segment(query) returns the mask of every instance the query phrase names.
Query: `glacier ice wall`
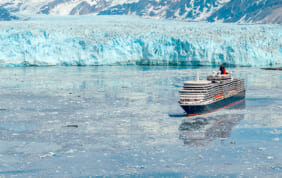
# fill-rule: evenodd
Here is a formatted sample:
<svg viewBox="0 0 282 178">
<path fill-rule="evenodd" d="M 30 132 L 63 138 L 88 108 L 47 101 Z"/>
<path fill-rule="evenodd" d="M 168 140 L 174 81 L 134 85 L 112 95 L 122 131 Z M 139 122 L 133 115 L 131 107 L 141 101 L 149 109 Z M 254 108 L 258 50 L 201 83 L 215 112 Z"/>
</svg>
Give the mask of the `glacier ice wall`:
<svg viewBox="0 0 282 178">
<path fill-rule="evenodd" d="M 123 16 L 106 17 L 102 16 L 90 17 L 48 17 L 32 18 L 28 21 L 0 22 L 0 65 L 5 66 L 39 65 L 104 65 L 127 64 L 162 65 L 210 65 L 223 63 L 227 64 L 243 66 L 260 66 L 281 65 L 282 51 L 282 25 L 247 25 L 182 22 L 178 21 L 141 19 L 136 17 L 121 17 Z"/>
</svg>

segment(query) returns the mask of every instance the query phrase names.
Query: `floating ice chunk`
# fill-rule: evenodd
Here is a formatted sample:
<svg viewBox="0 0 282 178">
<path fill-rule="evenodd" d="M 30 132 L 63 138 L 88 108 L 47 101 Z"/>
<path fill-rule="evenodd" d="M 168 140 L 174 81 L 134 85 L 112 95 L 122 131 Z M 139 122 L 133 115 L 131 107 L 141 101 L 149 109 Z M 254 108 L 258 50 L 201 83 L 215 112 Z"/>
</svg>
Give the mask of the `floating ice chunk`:
<svg viewBox="0 0 282 178">
<path fill-rule="evenodd" d="M 256 148 L 258 149 L 256 150 L 263 151 L 267 148 L 262 147 L 258 147 L 260 148 Z"/>
<path fill-rule="evenodd" d="M 48 157 L 52 157 L 56 156 L 56 154 L 52 152 L 48 152 L 50 153 L 40 156 L 41 159 Z"/>
</svg>

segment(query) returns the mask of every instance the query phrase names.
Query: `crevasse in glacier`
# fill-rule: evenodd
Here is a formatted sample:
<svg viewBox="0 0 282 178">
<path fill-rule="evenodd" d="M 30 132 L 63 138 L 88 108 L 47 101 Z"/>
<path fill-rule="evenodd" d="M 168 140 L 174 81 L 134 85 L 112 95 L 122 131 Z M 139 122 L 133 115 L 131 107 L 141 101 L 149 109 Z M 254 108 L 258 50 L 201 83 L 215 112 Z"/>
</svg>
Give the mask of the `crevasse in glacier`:
<svg viewBox="0 0 282 178">
<path fill-rule="evenodd" d="M 181 21 L 157 20 L 142 19 L 135 17 L 117 16 L 105 16 L 87 17 L 42 17 L 32 18 L 27 21 L 0 22 L 0 62 L 2 66 L 43 65 L 104 65 L 127 64 L 170 65 L 210 65 L 223 63 L 244 66 L 260 66 L 281 65 L 282 51 L 282 25 L 249 25 L 179 22 Z"/>
</svg>

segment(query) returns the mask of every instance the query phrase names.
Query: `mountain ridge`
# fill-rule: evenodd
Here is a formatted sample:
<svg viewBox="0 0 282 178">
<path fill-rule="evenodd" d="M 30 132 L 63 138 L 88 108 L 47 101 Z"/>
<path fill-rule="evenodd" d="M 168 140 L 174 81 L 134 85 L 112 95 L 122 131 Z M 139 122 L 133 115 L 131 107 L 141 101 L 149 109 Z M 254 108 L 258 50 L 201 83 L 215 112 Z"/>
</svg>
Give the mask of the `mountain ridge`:
<svg viewBox="0 0 282 178">
<path fill-rule="evenodd" d="M 171 19 L 191 21 L 225 22 L 230 23 L 255 23 L 278 24 L 282 24 L 282 0 L 35 0 L 2 0 L 0 3 L 0 7 L 8 10 L 12 13 L 45 14 L 48 15 L 131 15 L 157 19 Z"/>
</svg>

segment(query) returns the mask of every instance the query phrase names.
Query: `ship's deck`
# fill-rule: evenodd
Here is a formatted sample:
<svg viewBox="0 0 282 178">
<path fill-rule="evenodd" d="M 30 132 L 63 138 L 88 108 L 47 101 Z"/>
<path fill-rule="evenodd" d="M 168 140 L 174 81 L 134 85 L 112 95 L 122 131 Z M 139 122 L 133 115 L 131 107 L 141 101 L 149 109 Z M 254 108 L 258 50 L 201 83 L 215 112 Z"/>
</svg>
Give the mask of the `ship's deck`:
<svg viewBox="0 0 282 178">
<path fill-rule="evenodd" d="M 214 76 L 208 76 L 207 79 L 208 80 L 185 81 L 184 84 L 183 89 L 179 91 L 180 93 L 180 98 L 179 103 L 182 105 L 203 105 L 218 101 L 219 100 L 230 97 L 239 93 L 245 90 L 244 87 L 244 81 L 241 79 L 232 78 L 232 76 L 230 75 L 218 75 Z"/>
</svg>

